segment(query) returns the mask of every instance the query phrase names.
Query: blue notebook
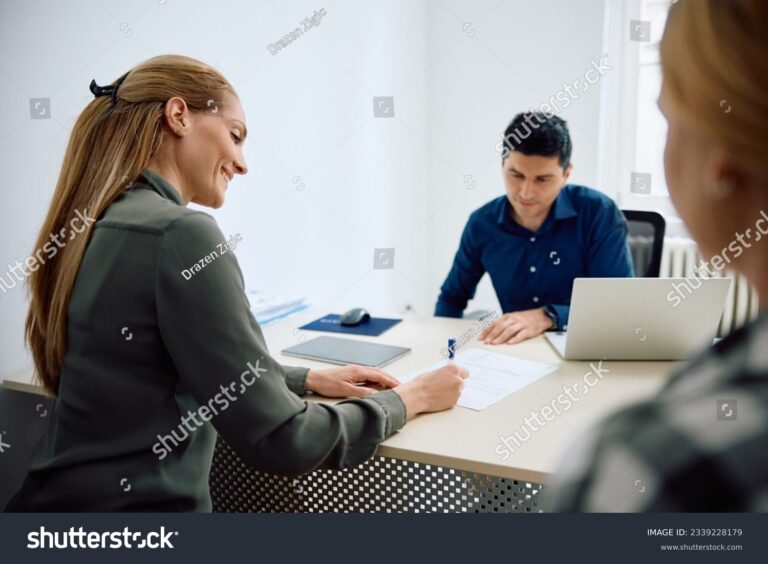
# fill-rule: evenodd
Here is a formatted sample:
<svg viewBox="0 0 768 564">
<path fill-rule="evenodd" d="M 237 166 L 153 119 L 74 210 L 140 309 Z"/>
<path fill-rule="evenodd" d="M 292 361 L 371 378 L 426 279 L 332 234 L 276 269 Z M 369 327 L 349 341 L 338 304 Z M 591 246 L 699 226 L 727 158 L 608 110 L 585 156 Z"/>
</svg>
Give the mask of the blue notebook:
<svg viewBox="0 0 768 564">
<path fill-rule="evenodd" d="M 336 314 L 328 314 L 322 318 L 318 319 L 299 328 L 303 330 L 321 331 L 325 332 L 371 336 L 378 336 L 380 335 L 401 321 L 401 319 L 377 318 L 372 317 L 367 321 L 352 327 L 340 325 L 340 315 Z"/>
</svg>

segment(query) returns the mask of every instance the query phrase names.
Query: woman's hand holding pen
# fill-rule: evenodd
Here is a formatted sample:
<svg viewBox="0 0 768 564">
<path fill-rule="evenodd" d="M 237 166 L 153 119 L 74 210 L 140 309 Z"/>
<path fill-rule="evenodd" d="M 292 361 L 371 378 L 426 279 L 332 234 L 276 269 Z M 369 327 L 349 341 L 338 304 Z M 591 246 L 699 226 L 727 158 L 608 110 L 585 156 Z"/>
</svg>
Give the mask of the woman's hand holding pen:
<svg viewBox="0 0 768 564">
<path fill-rule="evenodd" d="M 306 390 L 329 397 L 364 397 L 381 389 L 392 388 L 401 398 L 406 409 L 406 417 L 410 419 L 421 413 L 434 412 L 449 409 L 457 403 L 464 386 L 464 381 L 469 375 L 468 370 L 454 363 L 456 343 L 454 338 L 448 341 L 449 359 L 445 366 L 433 371 L 425 373 L 410 382 L 403 384 L 379 369 L 355 365 L 349 365 L 339 368 L 315 370 L 309 369 L 305 385 Z M 372 384 L 380 389 L 371 388 Z"/>
<path fill-rule="evenodd" d="M 423 374 L 411 381 L 394 388 L 395 392 L 399 394 L 406 407 L 406 413 L 409 420 L 421 413 L 434 412 L 449 409 L 456 404 L 464 386 L 464 381 L 469 375 L 468 370 L 449 361 L 445 366 L 433 371 Z"/>
</svg>

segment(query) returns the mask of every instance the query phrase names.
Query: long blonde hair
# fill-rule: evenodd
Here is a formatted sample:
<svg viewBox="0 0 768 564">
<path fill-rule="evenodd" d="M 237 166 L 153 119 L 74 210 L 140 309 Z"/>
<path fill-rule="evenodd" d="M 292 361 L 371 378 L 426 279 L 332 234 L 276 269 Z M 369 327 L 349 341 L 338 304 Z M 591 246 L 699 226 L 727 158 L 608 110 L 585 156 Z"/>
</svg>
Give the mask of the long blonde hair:
<svg viewBox="0 0 768 564">
<path fill-rule="evenodd" d="M 95 219 L 125 191 L 147 166 L 163 141 L 164 105 L 167 100 L 177 96 L 183 98 L 192 111 L 203 111 L 227 92 L 234 94 L 232 86 L 217 70 L 195 59 L 176 55 L 165 55 L 152 58 L 131 69 L 117 90 L 114 106 L 109 96 L 95 97 L 85 108 L 76 121 L 72 131 L 50 207 L 34 248 L 40 249 L 71 220 L 78 210 Z M 54 394 L 58 392 L 60 372 L 67 344 L 67 326 L 68 308 L 76 277 L 92 231 L 89 224 L 81 234 L 71 239 L 27 278 L 30 302 L 25 327 L 25 336 L 34 360 L 37 377 L 47 391 Z"/>
<path fill-rule="evenodd" d="M 768 153 L 768 46 L 766 31 L 768 27 L 768 3 L 764 0 L 679 0 L 671 6 L 660 47 L 660 56 L 664 79 L 664 89 L 677 108 L 691 121 L 746 164 L 766 165 Z"/>
</svg>

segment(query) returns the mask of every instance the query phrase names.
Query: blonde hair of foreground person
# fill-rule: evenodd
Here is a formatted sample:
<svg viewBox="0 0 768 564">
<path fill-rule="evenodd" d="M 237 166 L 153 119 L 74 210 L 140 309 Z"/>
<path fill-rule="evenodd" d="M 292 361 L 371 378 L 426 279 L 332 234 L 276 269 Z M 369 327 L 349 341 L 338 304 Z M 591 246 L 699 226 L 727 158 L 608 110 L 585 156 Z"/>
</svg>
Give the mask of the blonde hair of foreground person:
<svg viewBox="0 0 768 564">
<path fill-rule="evenodd" d="M 748 165 L 765 165 L 768 154 L 768 44 L 766 37 L 768 22 L 768 2 L 760 0 L 679 0 L 671 6 L 664 35 L 660 45 L 660 55 L 666 93 L 685 117 L 720 144 L 730 149 L 734 156 Z"/>
<path fill-rule="evenodd" d="M 765 249 L 763 225 L 767 222 L 768 197 L 768 6 L 766 0 L 679 0 L 671 5 L 660 49 L 663 80 L 659 104 L 668 121 L 664 162 L 670 198 L 705 259 L 712 260 L 719 255 L 730 267 L 743 274 L 757 290 L 762 304 L 768 303 L 768 254 Z"/>
<path fill-rule="evenodd" d="M 38 235 L 35 249 L 41 249 L 49 240 L 50 234 L 59 233 L 78 210 L 92 217 L 97 219 L 105 209 L 120 196 L 147 166 L 161 145 L 163 136 L 163 114 L 165 102 L 172 97 L 182 97 L 191 111 L 206 111 L 210 99 L 219 100 L 227 93 L 237 96 L 230 83 L 213 67 L 189 57 L 174 55 L 163 55 L 148 60 L 131 69 L 117 90 L 114 107 L 110 96 L 97 96 L 87 105 L 77 119 L 71 134 L 49 210 Z M 67 343 L 67 312 L 76 277 L 93 229 L 89 223 L 83 232 L 70 240 L 28 277 L 30 304 L 26 321 L 25 336 L 32 354 L 38 378 L 47 391 L 57 394 L 59 375 Z"/>
</svg>

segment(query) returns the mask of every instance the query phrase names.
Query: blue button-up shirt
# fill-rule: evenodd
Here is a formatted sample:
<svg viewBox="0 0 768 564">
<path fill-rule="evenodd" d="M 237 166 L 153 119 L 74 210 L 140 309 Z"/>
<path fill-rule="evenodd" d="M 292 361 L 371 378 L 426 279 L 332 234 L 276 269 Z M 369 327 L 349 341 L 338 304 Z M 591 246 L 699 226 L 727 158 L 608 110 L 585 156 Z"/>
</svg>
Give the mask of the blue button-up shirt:
<svg viewBox="0 0 768 564">
<path fill-rule="evenodd" d="M 435 311 L 436 316 L 461 317 L 468 301 L 474 297 L 477 285 L 484 273 L 488 271 L 503 313 L 552 306 L 558 316 L 558 330 L 567 326 L 573 280 L 578 277 L 632 277 L 634 271 L 627 243 L 627 224 L 623 215 L 612 200 L 600 192 L 586 187 L 568 184 L 560 191 L 545 221 L 535 233 L 514 222 L 512 208 L 506 195 L 495 199 L 472 213 L 465 227 L 453 265 L 442 287 Z"/>
</svg>

